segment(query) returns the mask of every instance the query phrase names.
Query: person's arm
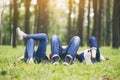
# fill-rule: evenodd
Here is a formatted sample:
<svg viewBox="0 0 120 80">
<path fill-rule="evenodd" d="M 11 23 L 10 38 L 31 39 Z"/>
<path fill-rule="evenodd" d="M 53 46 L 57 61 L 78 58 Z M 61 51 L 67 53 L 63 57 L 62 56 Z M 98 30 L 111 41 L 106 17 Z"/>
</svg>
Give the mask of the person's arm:
<svg viewBox="0 0 120 80">
<path fill-rule="evenodd" d="M 92 64 L 91 58 L 91 54 L 90 49 L 86 49 L 84 52 L 84 57 L 86 64 Z"/>
</svg>

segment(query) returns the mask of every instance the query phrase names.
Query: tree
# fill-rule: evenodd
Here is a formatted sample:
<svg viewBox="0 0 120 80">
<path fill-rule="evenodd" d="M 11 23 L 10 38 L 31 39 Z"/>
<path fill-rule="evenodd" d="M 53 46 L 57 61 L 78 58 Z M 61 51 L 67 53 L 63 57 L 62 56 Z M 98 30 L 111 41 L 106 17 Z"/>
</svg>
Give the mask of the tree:
<svg viewBox="0 0 120 80">
<path fill-rule="evenodd" d="M 99 45 L 102 45 L 100 44 L 101 38 L 101 34 L 103 26 L 102 19 L 103 10 L 104 6 L 103 8 L 104 0 L 93 0 L 94 16 L 94 24 L 93 28 L 92 35 L 96 37 L 98 40 Z"/>
<path fill-rule="evenodd" d="M 97 22 L 98 20 L 97 24 L 98 23 L 97 31 L 96 34 L 97 32 L 97 37 L 99 45 L 101 45 L 101 40 L 102 36 L 101 38 L 102 33 L 103 23 L 103 13 L 104 7 L 103 3 L 104 5 L 104 0 L 98 0 L 99 2 L 98 1 L 99 5 L 98 9 L 99 7 L 98 12 L 98 18 Z"/>
<path fill-rule="evenodd" d="M 3 5 L 3 1 L 1 1 L 0 6 L 1 10 L 0 8 L 0 44 L 2 44 L 2 30 L 3 26 L 2 22 L 3 14 L 3 9 L 4 11 L 3 7 L 4 3 Z"/>
<path fill-rule="evenodd" d="M 49 20 L 48 21 L 49 17 L 48 18 L 49 14 L 48 7 L 49 0 L 37 0 L 36 11 L 35 19 L 36 23 L 35 21 L 35 27 L 37 27 L 36 30 L 37 28 L 37 33 L 42 32 L 48 33 L 46 32 L 48 32 L 48 28 Z"/>
<path fill-rule="evenodd" d="M 40 28 L 42 22 L 41 19 L 42 14 L 41 16 L 42 9 L 41 11 L 42 7 L 42 2 L 41 1 L 43 0 L 37 0 L 37 4 L 36 9 L 37 13 L 36 14 L 37 18 L 36 16 L 36 26 L 34 27 L 37 27 L 37 33 L 42 32 L 41 30 L 41 26 Z"/>
<path fill-rule="evenodd" d="M 16 29 L 18 25 L 18 7 L 17 0 L 13 0 L 14 6 L 13 19 L 13 41 L 12 45 L 15 49 L 16 45 Z"/>
<path fill-rule="evenodd" d="M 49 0 L 44 0 L 44 2 L 43 9 L 44 7 L 43 14 L 44 17 L 43 20 L 44 31 L 47 35 L 48 33 L 49 21 L 49 7 L 48 6 Z"/>
<path fill-rule="evenodd" d="M 120 44 L 120 0 L 114 0 L 113 11 L 113 19 L 112 32 L 113 30 L 112 34 L 113 38 L 112 36 L 112 47 L 115 48 L 119 48 Z"/>
<path fill-rule="evenodd" d="M 71 19 L 72 7 L 72 0 L 69 0 L 69 4 L 68 9 L 69 7 L 68 19 L 68 27 L 67 25 L 68 30 L 67 43 L 69 43 L 69 41 L 71 37 L 70 38 L 71 34 L 71 27 L 72 27 L 71 23 Z"/>
<path fill-rule="evenodd" d="M 97 19 L 98 21 L 97 17 L 98 18 L 97 14 L 98 16 L 98 0 L 93 0 L 93 4 L 94 14 L 94 23 L 92 33 L 92 35 L 96 37 L 97 39 L 97 32 L 96 34 L 97 31 L 98 23 Z"/>
<path fill-rule="evenodd" d="M 9 17 L 10 15 L 9 20 L 9 31 L 10 35 L 9 33 L 10 39 L 9 37 L 10 41 L 9 39 L 9 43 L 11 46 L 12 38 L 12 10 L 13 4 L 13 0 L 10 0 L 9 9 L 9 14 L 10 12 Z"/>
<path fill-rule="evenodd" d="M 79 5 L 79 11 L 78 16 L 77 29 L 77 33 L 81 39 L 81 46 L 83 46 L 83 28 L 84 16 L 84 12 L 85 0 L 80 0 Z"/>
<path fill-rule="evenodd" d="M 30 1 L 32 0 L 25 0 L 25 27 L 24 25 L 25 29 L 25 33 L 30 33 L 30 9 L 29 11 L 30 5 Z"/>
<path fill-rule="evenodd" d="M 110 19 L 111 15 L 110 17 L 110 0 L 107 0 L 106 5 L 106 46 L 110 46 L 110 31 L 111 33 L 110 29 L 111 31 Z"/>
<path fill-rule="evenodd" d="M 88 0 L 88 14 L 87 19 L 88 19 L 87 32 L 87 41 L 89 39 L 90 35 L 90 14 L 91 4 L 91 0 Z M 87 44 L 88 45 L 89 45 L 88 41 Z"/>
</svg>

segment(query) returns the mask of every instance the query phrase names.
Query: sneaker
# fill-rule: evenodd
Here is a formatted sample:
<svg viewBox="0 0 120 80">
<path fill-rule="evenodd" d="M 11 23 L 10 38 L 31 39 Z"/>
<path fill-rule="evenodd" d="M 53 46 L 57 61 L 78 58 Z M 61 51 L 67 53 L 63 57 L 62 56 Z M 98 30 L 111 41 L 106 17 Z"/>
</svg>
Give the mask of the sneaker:
<svg viewBox="0 0 120 80">
<path fill-rule="evenodd" d="M 21 28 L 17 28 L 16 31 L 18 35 L 20 40 L 21 40 L 26 36 L 26 32 L 25 34 L 24 32 L 19 29 Z"/>
<path fill-rule="evenodd" d="M 49 60 L 47 56 L 46 55 L 44 59 L 41 59 L 41 62 L 44 63 L 49 63 Z"/>
<path fill-rule="evenodd" d="M 53 54 L 52 61 L 53 65 L 55 65 L 59 64 L 60 58 L 59 56 L 55 54 L 54 56 Z"/>
<path fill-rule="evenodd" d="M 30 58 L 28 61 L 29 64 L 34 64 L 34 62 L 33 58 Z"/>
<path fill-rule="evenodd" d="M 84 53 L 84 57 L 86 64 L 92 64 L 91 59 L 91 54 L 89 50 L 85 50 Z"/>
<path fill-rule="evenodd" d="M 73 59 L 74 58 L 70 55 L 67 55 L 65 58 L 65 60 L 63 64 L 67 66 L 68 66 L 72 63 Z"/>
</svg>

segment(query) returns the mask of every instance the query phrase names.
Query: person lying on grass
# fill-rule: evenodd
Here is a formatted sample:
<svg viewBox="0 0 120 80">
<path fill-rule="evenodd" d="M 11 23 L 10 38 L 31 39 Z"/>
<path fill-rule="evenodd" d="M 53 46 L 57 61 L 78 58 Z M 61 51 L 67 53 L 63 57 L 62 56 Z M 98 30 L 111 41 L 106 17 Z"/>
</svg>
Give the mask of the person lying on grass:
<svg viewBox="0 0 120 80">
<path fill-rule="evenodd" d="M 75 57 L 77 52 L 80 45 L 80 38 L 78 36 L 74 36 L 70 41 L 69 45 L 67 46 L 62 46 L 59 38 L 57 35 L 53 35 L 50 41 L 51 45 L 51 51 L 50 58 L 53 64 L 56 65 L 54 64 L 59 64 L 60 60 L 64 60 L 64 63 L 62 64 L 66 65 L 70 65 L 73 61 Z"/>
<path fill-rule="evenodd" d="M 90 49 L 85 49 L 87 50 L 82 51 L 78 54 L 77 54 L 76 58 L 81 62 L 86 62 L 86 64 L 90 64 L 102 61 L 104 61 L 108 58 L 105 59 L 104 57 L 100 52 L 98 44 L 96 38 L 93 36 L 89 38 L 89 41 Z"/>
<path fill-rule="evenodd" d="M 26 39 L 26 46 L 24 54 L 24 58 L 23 59 L 26 63 L 28 60 L 28 63 L 31 63 L 38 62 L 38 63 L 46 59 L 47 59 L 46 52 L 46 48 L 48 40 L 47 35 L 45 33 L 33 34 L 27 34 L 20 30 L 20 28 L 17 28 L 16 31 L 18 35 L 20 40 L 25 39 Z M 36 51 L 34 49 L 34 45 L 35 41 L 36 41 L 40 42 L 38 43 L 38 47 Z M 17 60 L 21 60 L 23 58 L 21 57 Z"/>
</svg>

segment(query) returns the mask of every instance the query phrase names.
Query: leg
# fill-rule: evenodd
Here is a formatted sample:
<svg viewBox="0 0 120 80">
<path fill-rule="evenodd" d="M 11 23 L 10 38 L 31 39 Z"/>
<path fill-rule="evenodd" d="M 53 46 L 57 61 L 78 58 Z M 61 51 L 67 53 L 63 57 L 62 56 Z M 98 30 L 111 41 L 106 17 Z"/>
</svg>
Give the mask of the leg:
<svg viewBox="0 0 120 80">
<path fill-rule="evenodd" d="M 59 55 L 60 51 L 60 45 L 61 47 L 60 42 L 60 40 L 58 36 L 57 35 L 53 35 L 50 41 L 51 45 L 51 56 L 55 55 L 55 54 Z"/>
<path fill-rule="evenodd" d="M 65 62 L 64 63 L 65 65 L 69 65 L 73 60 L 75 56 L 80 45 L 80 38 L 77 36 L 76 36 L 72 38 L 68 47 L 67 54 L 65 58 Z"/>
<path fill-rule="evenodd" d="M 32 38 L 32 39 L 41 41 L 42 40 L 46 40 L 47 42 L 47 35 L 44 33 L 39 33 L 37 34 L 26 34 L 28 35 L 24 38 L 28 39 Z"/>
<path fill-rule="evenodd" d="M 79 52 L 81 53 L 77 55 L 77 59 L 81 62 L 84 62 L 85 58 L 84 60 L 84 52 Z"/>
<path fill-rule="evenodd" d="M 58 63 L 60 59 L 59 54 L 60 54 L 60 50 L 61 46 L 59 37 L 57 35 L 53 35 L 50 41 L 51 45 L 51 57 L 53 64 L 58 64 Z"/>
<path fill-rule="evenodd" d="M 17 28 L 16 30 L 20 40 L 24 39 L 22 38 L 28 39 L 33 38 L 31 39 L 38 40 L 44 39 L 44 35 L 45 36 L 47 35 L 43 33 L 35 34 L 27 34 L 20 30 L 20 28 Z"/>
<path fill-rule="evenodd" d="M 34 53 L 34 51 L 30 51 L 34 49 L 29 50 L 27 49 L 31 49 L 28 47 L 32 47 L 32 44 L 30 44 L 31 41 L 29 42 L 29 40 L 35 40 L 39 40 L 38 48 L 35 54 L 34 54 L 37 60 L 40 61 L 40 60 L 45 58 L 46 54 L 46 48 L 48 39 L 47 41 L 47 35 L 43 33 L 37 34 L 26 34 L 18 28 L 16 30 L 18 34 L 20 39 L 23 39 L 24 38 L 28 40 L 27 43 L 28 41 L 27 45 L 28 45 L 30 46 L 26 47 L 25 56 L 24 54 L 25 58 L 27 58 L 31 57 L 31 53 L 32 53 Z M 32 55 L 33 58 L 33 54 Z"/>
<path fill-rule="evenodd" d="M 72 38 L 68 47 L 67 54 L 68 55 L 70 55 L 74 58 L 80 45 L 80 38 L 77 36 L 76 36 Z"/>
<path fill-rule="evenodd" d="M 45 59 L 46 55 L 46 50 L 48 39 L 47 40 L 47 35 L 43 33 L 39 34 L 36 34 L 28 35 L 27 38 L 32 38 L 36 40 L 39 40 L 38 47 L 35 53 L 35 57 L 38 62 L 40 62 L 40 61 Z"/>
<path fill-rule="evenodd" d="M 34 40 L 32 39 L 28 39 L 26 43 L 26 47 L 24 55 L 24 60 L 27 61 L 25 60 L 29 59 L 29 63 L 33 63 L 33 59 L 34 49 Z"/>
<path fill-rule="evenodd" d="M 99 49 L 96 38 L 93 36 L 89 38 L 89 42 L 92 55 L 92 58 L 97 60 L 99 63 L 100 59 L 100 53 Z"/>
</svg>

